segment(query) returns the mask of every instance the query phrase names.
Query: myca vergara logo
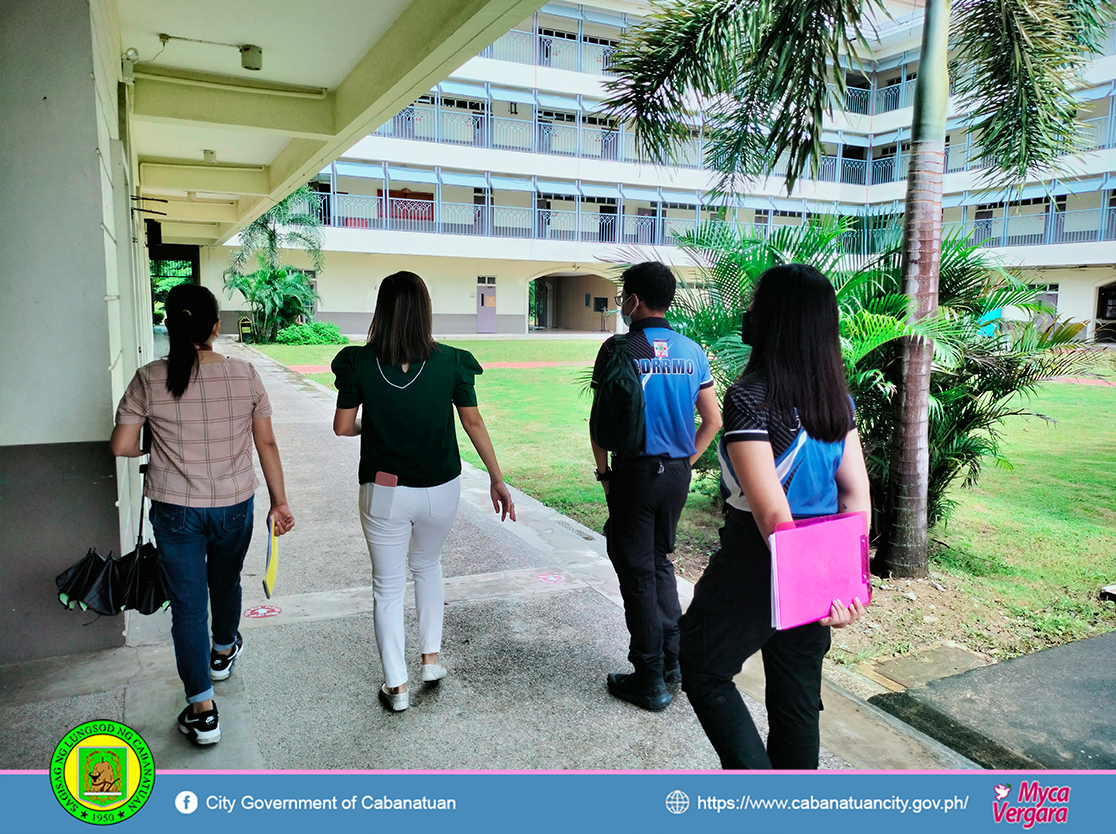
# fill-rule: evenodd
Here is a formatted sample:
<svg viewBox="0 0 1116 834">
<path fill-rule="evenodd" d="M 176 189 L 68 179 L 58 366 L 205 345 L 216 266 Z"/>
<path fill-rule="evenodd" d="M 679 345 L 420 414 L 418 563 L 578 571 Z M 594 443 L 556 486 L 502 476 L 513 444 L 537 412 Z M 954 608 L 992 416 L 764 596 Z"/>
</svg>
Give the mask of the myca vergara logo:
<svg viewBox="0 0 1116 834">
<path fill-rule="evenodd" d="M 1021 824 L 1024 829 L 1031 829 L 1035 824 L 1046 823 L 1068 823 L 1068 804 L 1070 797 L 1070 786 L 1054 786 L 1042 787 L 1039 782 L 1021 781 L 1015 802 L 1010 801 L 1011 785 L 1001 783 L 994 787 L 993 815 L 995 823 Z"/>
<path fill-rule="evenodd" d="M 125 725 L 111 720 L 99 720 L 85 723 L 68 732 L 56 748 L 51 761 L 50 772 L 51 785 L 55 796 L 66 811 L 81 821 L 98 825 L 114 824 L 130 818 L 142 808 L 151 794 L 154 785 L 155 769 L 150 749 L 139 734 Z"/>
</svg>

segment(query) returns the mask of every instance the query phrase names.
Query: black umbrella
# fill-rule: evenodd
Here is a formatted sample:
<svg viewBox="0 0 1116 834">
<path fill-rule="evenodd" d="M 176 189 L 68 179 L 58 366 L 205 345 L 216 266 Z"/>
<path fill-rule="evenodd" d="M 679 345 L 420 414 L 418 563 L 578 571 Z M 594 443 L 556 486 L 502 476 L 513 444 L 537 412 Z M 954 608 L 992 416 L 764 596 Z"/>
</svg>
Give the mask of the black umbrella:
<svg viewBox="0 0 1116 834">
<path fill-rule="evenodd" d="M 132 609 L 146 616 L 169 606 L 169 597 L 163 572 L 155 545 L 149 542 L 144 544 L 141 537 L 134 550 L 120 559 L 120 568 L 123 579 L 123 593 L 121 601 L 121 610 Z"/>
<path fill-rule="evenodd" d="M 145 501 L 142 496 L 146 493 L 147 463 L 140 465 L 144 485 L 141 490 L 141 506 L 139 527 L 135 549 L 121 558 L 120 563 L 123 591 L 120 610 L 132 609 L 146 616 L 169 606 L 169 596 L 162 567 L 159 561 L 156 546 L 149 542 L 145 544 L 143 534 Z M 141 450 L 147 453 L 150 449 L 150 437 L 149 424 L 144 423 L 141 433 Z"/>
<path fill-rule="evenodd" d="M 113 558 L 111 553 L 106 557 L 94 548 L 90 548 L 85 557 L 56 577 L 59 599 L 64 606 L 71 609 L 80 606 L 82 610 L 90 610 L 105 616 L 119 614 L 123 593 L 123 577 L 119 569 L 119 561 Z"/>
</svg>

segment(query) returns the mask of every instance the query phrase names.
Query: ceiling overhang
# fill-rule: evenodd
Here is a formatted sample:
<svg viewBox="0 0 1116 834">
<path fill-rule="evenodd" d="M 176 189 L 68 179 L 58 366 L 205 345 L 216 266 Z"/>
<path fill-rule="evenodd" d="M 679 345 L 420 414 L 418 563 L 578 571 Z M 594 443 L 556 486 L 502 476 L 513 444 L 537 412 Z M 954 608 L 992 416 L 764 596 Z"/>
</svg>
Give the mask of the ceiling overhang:
<svg viewBox="0 0 1116 834">
<path fill-rule="evenodd" d="M 171 243 L 222 244 L 263 212 L 311 178 L 358 141 L 540 7 L 540 0 L 350 0 L 341 16 L 335 8 L 315 27 L 319 54 L 295 68 L 282 64 L 283 54 L 264 45 L 265 73 L 230 74 L 221 52 L 212 48 L 215 58 L 176 68 L 167 59 L 136 64 L 130 116 L 141 194 L 166 200 L 162 236 Z M 177 24 L 172 19 L 153 33 L 145 29 L 165 24 L 157 16 L 163 6 L 168 19 L 177 14 L 171 0 L 156 0 L 141 7 L 120 3 L 122 39 L 146 44 Z M 353 44 L 352 20 L 366 20 L 370 31 L 382 32 L 366 51 L 332 55 L 327 47 L 330 26 L 338 26 L 337 39 Z M 225 43 L 245 36 L 244 22 L 214 17 L 196 37 Z M 267 28 L 277 40 L 299 36 L 269 18 Z M 216 160 L 207 163 L 202 151 L 216 148 Z M 199 33 L 196 16 L 189 31 Z"/>
</svg>

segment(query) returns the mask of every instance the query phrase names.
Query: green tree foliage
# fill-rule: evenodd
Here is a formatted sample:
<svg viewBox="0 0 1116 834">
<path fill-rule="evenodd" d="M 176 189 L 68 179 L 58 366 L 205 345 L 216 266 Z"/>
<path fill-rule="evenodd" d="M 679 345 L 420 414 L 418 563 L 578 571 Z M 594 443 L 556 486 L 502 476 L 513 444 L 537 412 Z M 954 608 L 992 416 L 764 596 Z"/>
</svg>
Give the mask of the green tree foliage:
<svg viewBox="0 0 1116 834">
<path fill-rule="evenodd" d="M 165 315 L 165 302 L 168 292 L 179 284 L 186 283 L 193 279 L 193 265 L 190 261 L 178 260 L 151 260 L 149 266 L 152 285 L 153 319 L 155 324 L 161 323 Z"/>
<path fill-rule="evenodd" d="M 311 312 L 318 296 L 305 272 L 282 263 L 282 250 L 303 251 L 317 272 L 324 270 L 323 235 L 318 211 L 320 204 L 319 196 L 303 185 L 247 226 L 240 234 L 240 245 L 231 255 L 229 268 L 225 274 L 226 293 L 240 292 L 248 303 L 254 341 L 273 342 L 279 330 L 296 324 Z M 259 269 L 246 275 L 243 270 L 255 258 Z"/>
<path fill-rule="evenodd" d="M 1023 284 L 1013 274 L 990 265 L 982 250 L 954 238 L 944 240 L 939 313 L 933 320 L 912 324 L 907 319 L 909 300 L 900 290 L 901 250 L 898 228 L 873 232 L 880 255 L 863 255 L 865 234 L 846 220 L 777 228 L 770 233 L 709 223 L 681 241 L 681 245 L 699 266 L 700 283 L 682 288 L 669 314 L 673 325 L 708 350 L 715 380 L 721 393 L 741 372 L 751 350 L 740 341 L 740 322 L 761 272 L 780 263 L 801 262 L 816 266 L 834 282 L 840 310 L 841 341 L 849 389 L 857 405 L 857 424 L 866 455 L 875 506 L 886 493 L 895 413 L 892 402 L 899 376 L 899 339 L 910 335 L 933 339 L 935 353 L 931 378 L 929 524 L 948 517 L 950 487 L 975 483 L 986 460 L 1008 467 L 1000 447 L 1000 428 L 1007 417 L 1033 414 L 1026 407 L 1026 396 L 1049 377 L 1070 373 L 1089 360 L 1091 351 L 1075 340 L 1084 325 L 1050 320 L 1051 310 L 1038 301 L 1040 290 Z"/>
<path fill-rule="evenodd" d="M 348 344 L 348 338 L 342 335 L 339 328 L 335 323 L 318 322 L 290 326 L 279 330 L 276 336 L 276 341 L 281 344 L 294 345 L 319 345 Z"/>
<path fill-rule="evenodd" d="M 261 256 L 259 270 L 249 274 L 227 274 L 225 284 L 227 293 L 240 292 L 248 304 L 253 333 L 253 340 L 259 342 L 273 342 L 279 330 L 293 325 L 310 310 L 318 297 L 304 271 L 288 266 L 281 266 L 275 269 L 266 267 Z"/>
</svg>

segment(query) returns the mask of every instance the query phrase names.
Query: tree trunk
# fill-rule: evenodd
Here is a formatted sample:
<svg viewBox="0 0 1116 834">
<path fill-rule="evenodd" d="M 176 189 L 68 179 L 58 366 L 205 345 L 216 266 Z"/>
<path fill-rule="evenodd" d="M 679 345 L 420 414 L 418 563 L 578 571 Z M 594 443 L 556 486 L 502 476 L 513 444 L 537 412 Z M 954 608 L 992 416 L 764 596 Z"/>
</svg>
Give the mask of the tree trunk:
<svg viewBox="0 0 1116 834">
<path fill-rule="evenodd" d="M 948 98 L 948 72 L 947 53 L 950 0 L 927 0 L 919 71 L 914 92 L 910 162 L 902 244 L 902 288 L 911 300 L 910 318 L 915 321 L 932 315 L 937 311 L 942 229 L 942 182 L 945 165 L 945 133 Z M 928 423 L 932 343 L 910 338 L 901 345 L 902 366 L 890 460 L 885 534 L 880 550 L 883 570 L 902 577 L 924 577 L 928 575 L 927 501 L 929 472 Z"/>
</svg>

